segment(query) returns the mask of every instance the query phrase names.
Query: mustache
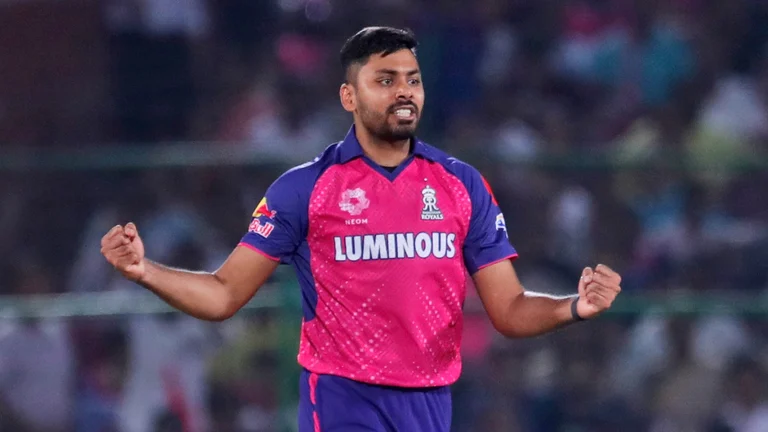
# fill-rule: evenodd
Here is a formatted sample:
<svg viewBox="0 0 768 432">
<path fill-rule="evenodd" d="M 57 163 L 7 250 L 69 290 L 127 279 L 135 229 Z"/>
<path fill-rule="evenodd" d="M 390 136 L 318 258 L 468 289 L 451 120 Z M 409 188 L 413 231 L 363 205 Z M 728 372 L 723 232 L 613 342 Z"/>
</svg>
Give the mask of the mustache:
<svg viewBox="0 0 768 432">
<path fill-rule="evenodd" d="M 402 108 L 407 107 L 413 109 L 414 113 L 418 114 L 420 112 L 419 111 L 415 104 L 411 102 L 406 102 L 404 103 L 399 103 L 394 105 L 390 107 L 388 111 L 389 113 L 393 113 L 399 109 Z"/>
</svg>

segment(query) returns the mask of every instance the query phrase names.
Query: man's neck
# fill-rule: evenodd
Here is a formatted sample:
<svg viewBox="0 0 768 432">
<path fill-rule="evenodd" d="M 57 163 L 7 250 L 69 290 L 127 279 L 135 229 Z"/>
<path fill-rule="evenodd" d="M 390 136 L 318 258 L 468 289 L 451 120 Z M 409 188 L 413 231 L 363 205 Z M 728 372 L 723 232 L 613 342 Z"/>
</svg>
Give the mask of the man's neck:
<svg viewBox="0 0 768 432">
<path fill-rule="evenodd" d="M 371 135 L 364 128 L 356 128 L 356 137 L 367 157 L 380 166 L 393 167 L 399 165 L 410 155 L 411 139 L 400 140 L 392 142 L 378 139 Z"/>
</svg>

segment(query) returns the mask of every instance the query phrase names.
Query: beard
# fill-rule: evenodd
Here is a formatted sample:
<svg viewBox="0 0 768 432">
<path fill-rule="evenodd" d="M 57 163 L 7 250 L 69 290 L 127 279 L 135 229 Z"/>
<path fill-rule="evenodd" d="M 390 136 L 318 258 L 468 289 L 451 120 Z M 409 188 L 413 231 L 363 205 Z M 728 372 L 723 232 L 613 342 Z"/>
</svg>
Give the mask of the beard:
<svg viewBox="0 0 768 432">
<path fill-rule="evenodd" d="M 409 103 L 407 104 L 397 104 L 390 107 L 385 112 L 378 112 L 370 109 L 366 106 L 361 104 L 359 113 L 363 126 L 377 139 L 387 142 L 395 142 L 414 138 L 419 120 L 419 112 L 415 105 Z M 414 109 L 415 115 L 415 119 L 410 121 L 404 121 L 396 118 L 392 122 L 392 115 L 396 109 L 405 106 Z"/>
</svg>

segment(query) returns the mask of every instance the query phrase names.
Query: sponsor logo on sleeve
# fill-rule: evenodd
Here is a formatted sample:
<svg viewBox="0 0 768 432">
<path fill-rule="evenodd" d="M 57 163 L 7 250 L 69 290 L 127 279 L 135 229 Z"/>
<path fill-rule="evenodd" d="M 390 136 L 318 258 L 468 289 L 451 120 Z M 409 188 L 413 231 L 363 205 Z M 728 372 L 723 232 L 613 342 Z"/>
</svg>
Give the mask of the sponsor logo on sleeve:
<svg viewBox="0 0 768 432">
<path fill-rule="evenodd" d="M 272 220 L 276 215 L 277 212 L 269 209 L 266 197 L 264 197 L 259 203 L 255 209 L 252 215 L 255 219 L 259 217 L 264 216 Z"/>
<path fill-rule="evenodd" d="M 502 213 L 500 213 L 496 216 L 495 223 L 495 227 L 497 231 L 504 231 L 505 235 L 507 235 L 508 236 L 506 224 L 504 217 Z"/>
<path fill-rule="evenodd" d="M 254 218 L 249 226 L 249 231 L 254 233 L 260 235 L 265 238 L 268 238 L 274 229 L 274 224 L 267 222 L 262 223 L 258 218 Z"/>
</svg>

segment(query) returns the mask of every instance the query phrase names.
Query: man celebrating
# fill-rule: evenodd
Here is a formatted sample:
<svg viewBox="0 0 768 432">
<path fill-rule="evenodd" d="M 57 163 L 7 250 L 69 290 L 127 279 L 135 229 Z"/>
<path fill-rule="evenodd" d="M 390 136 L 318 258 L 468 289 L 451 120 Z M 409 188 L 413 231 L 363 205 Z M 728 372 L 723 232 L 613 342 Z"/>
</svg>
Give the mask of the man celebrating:
<svg viewBox="0 0 768 432">
<path fill-rule="evenodd" d="M 284 174 L 272 184 L 255 210 L 248 232 L 222 266 L 212 274 L 168 268 L 145 258 L 143 245 L 134 223 L 114 227 L 102 240 L 102 254 L 126 277 L 142 285 L 179 310 L 205 320 L 222 320 L 232 316 L 252 297 L 280 263 L 293 264 L 302 289 L 304 313 L 298 359 L 302 371 L 299 422 L 301 431 L 449 431 L 451 415 L 450 385 L 458 379 L 461 369 L 462 304 L 465 297 L 466 273 L 470 274 L 495 329 L 507 337 L 528 337 L 546 333 L 571 322 L 592 318 L 610 307 L 620 290 L 620 276 L 605 265 L 583 269 L 576 296 L 560 298 L 524 291 L 511 262 L 518 256 L 508 240 L 504 218 L 492 193 L 482 176 L 473 168 L 414 137 L 424 104 L 424 91 L 415 52 L 416 42 L 411 32 L 391 28 L 365 28 L 350 38 L 341 49 L 341 61 L 347 77 L 339 89 L 342 107 L 353 115 L 354 124 L 344 140 L 327 148 L 319 157 Z"/>
</svg>

